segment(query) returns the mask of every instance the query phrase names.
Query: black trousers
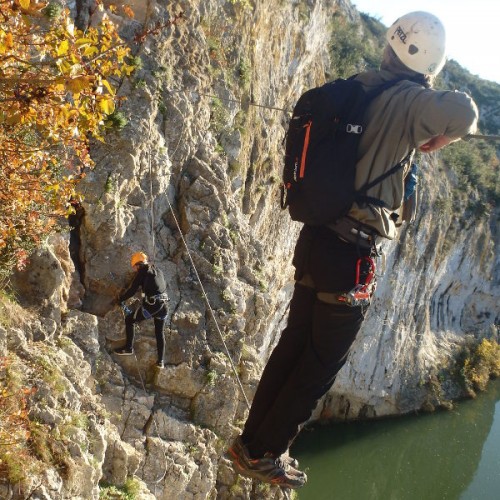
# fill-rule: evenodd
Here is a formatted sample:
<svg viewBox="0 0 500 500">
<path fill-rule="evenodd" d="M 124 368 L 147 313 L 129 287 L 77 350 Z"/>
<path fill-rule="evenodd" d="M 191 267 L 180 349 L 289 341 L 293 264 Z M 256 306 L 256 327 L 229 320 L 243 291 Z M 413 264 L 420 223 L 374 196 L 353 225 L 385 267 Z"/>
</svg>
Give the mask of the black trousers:
<svg viewBox="0 0 500 500">
<path fill-rule="evenodd" d="M 125 317 L 126 335 L 126 349 L 132 350 L 134 342 L 135 332 L 134 324 L 145 320 L 153 318 L 154 321 L 156 341 L 158 357 L 158 361 L 163 361 L 164 357 L 165 343 L 164 332 L 164 328 L 168 311 L 166 304 L 157 304 L 153 305 L 143 304 L 143 305 L 130 314 Z"/>
<path fill-rule="evenodd" d="M 290 306 L 288 323 L 263 372 L 241 437 L 252 457 L 258 458 L 269 452 L 277 457 L 285 452 L 298 434 L 301 425 L 309 419 L 318 401 L 332 385 L 336 375 L 345 362 L 348 351 L 360 328 L 364 317 L 362 308 L 330 304 L 318 300 L 317 292 L 329 293 L 349 290 L 355 285 L 356 262 L 362 254 L 356 246 L 341 241 L 329 230 L 305 227 L 299 238 L 294 257 L 296 269 L 296 279 L 301 279 L 306 272 L 314 283 L 314 288 L 296 283 Z"/>
</svg>

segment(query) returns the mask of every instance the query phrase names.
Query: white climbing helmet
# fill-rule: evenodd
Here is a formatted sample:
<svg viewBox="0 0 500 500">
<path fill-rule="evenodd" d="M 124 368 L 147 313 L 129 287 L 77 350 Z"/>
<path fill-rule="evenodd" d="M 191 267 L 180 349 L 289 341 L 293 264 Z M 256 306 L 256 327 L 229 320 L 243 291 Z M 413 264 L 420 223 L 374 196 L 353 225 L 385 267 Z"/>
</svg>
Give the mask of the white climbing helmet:
<svg viewBox="0 0 500 500">
<path fill-rule="evenodd" d="M 407 14 L 397 19 L 387 31 L 386 40 L 404 65 L 415 72 L 427 75 L 438 75 L 445 63 L 445 30 L 441 21 L 434 15 L 426 12 L 416 11 Z"/>
</svg>

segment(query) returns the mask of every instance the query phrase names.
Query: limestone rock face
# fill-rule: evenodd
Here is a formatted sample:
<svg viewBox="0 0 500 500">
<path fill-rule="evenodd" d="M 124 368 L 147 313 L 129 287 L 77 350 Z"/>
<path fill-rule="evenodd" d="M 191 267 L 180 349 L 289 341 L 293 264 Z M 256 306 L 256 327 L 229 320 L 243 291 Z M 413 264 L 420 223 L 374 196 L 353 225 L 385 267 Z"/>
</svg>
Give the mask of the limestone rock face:
<svg viewBox="0 0 500 500">
<path fill-rule="evenodd" d="M 30 258 L 30 262 L 26 270 L 22 272 L 15 272 L 12 278 L 13 284 L 24 304 L 29 307 L 37 307 L 41 315 L 59 322 L 61 318 L 61 308 L 64 308 L 64 298 L 66 286 L 65 279 L 66 276 L 60 262 L 51 247 L 48 247 L 37 250 Z"/>
<path fill-rule="evenodd" d="M 103 144 L 94 144 L 91 152 L 97 166 L 79 186 L 83 199 L 81 217 L 70 238 L 59 237 L 33 256 L 29 269 L 12 280 L 23 304 L 37 311 L 27 322 L 0 328 L 0 357 L 15 352 L 26 371 L 41 365 L 38 388 L 32 403 L 32 416 L 48 429 L 65 429 L 68 475 L 51 464 L 41 475 L 28 478 L 22 490 L 36 499 L 99 498 L 99 482 L 122 487 L 132 480 L 140 498 L 177 499 L 289 498 L 289 493 L 276 487 L 267 488 L 235 475 L 224 453 L 233 438 L 239 432 L 263 368 L 284 327 L 293 286 L 292 253 L 300 226 L 279 209 L 279 188 L 285 131 L 291 109 L 302 91 L 325 81 L 332 15 L 339 12 L 355 22 L 359 16 L 348 0 L 284 1 L 258 0 L 202 0 L 127 2 L 137 15 L 131 20 L 118 7 L 112 14 L 93 9 L 93 1 L 68 2 L 82 24 L 97 22 L 95 16 L 109 15 L 129 40 L 139 29 L 152 32 L 134 49 L 143 66 L 119 86 L 119 95 L 126 98 L 120 109 L 129 121 L 123 131 L 109 131 Z M 431 389 L 436 367 L 445 365 L 470 338 L 495 337 L 500 311 L 499 232 L 495 217 L 465 220 L 438 209 L 438 199 L 448 193 L 455 180 L 432 163 L 424 166 L 420 214 L 414 225 L 402 228 L 399 241 L 385 243 L 386 265 L 364 325 L 333 388 L 317 408 L 314 418 L 358 418 L 395 415 L 437 404 Z M 117 356 L 112 351 L 124 344 L 124 315 L 115 300 L 134 277 L 129 264 L 131 252 L 144 251 L 165 274 L 170 301 L 167 319 L 165 368 L 158 369 L 153 321 L 137 324 L 133 356 Z M 0 496 L 14 499 L 12 487 L 0 485 Z M 138 295 L 127 303 L 134 310 L 142 305 Z M 456 397 L 461 393 L 451 381 L 448 395 Z"/>
</svg>

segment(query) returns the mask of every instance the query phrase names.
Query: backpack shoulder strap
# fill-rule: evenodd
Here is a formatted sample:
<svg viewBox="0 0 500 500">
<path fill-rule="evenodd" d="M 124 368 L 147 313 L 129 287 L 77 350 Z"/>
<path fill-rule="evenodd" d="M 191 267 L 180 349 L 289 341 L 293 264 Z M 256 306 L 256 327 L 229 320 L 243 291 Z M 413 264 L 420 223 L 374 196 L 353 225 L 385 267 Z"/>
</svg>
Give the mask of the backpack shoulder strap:
<svg viewBox="0 0 500 500">
<path fill-rule="evenodd" d="M 387 206 L 383 201 L 376 198 L 367 196 L 366 192 L 370 189 L 395 173 L 402 168 L 409 160 L 413 154 L 414 150 L 412 150 L 397 164 L 390 169 L 366 184 L 356 192 L 356 199 L 359 201 L 383 207 Z M 386 90 L 404 80 L 404 78 L 398 78 L 396 79 L 390 80 L 371 90 L 367 94 L 365 103 L 366 107 L 373 100 L 380 95 Z"/>
<path fill-rule="evenodd" d="M 367 183 L 361 188 L 357 192 L 357 200 L 367 203 L 372 204 L 383 207 L 387 206 L 383 201 L 376 198 L 367 196 L 365 193 L 370 189 L 376 185 L 380 183 L 398 171 L 406 165 L 410 160 L 415 150 L 411 150 L 401 161 L 385 172 L 371 181 Z"/>
</svg>

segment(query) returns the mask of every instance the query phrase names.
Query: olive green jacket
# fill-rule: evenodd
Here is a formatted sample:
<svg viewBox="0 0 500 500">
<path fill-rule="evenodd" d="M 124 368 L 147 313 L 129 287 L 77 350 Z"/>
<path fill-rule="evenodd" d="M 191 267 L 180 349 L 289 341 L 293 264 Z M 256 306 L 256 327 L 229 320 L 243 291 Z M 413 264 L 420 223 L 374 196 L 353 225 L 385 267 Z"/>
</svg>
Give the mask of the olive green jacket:
<svg viewBox="0 0 500 500">
<path fill-rule="evenodd" d="M 371 181 L 398 163 L 413 149 L 417 148 L 435 136 L 442 135 L 456 139 L 475 132 L 478 118 L 477 107 L 471 97 L 460 91 L 442 91 L 427 89 L 416 83 L 404 80 L 391 87 L 374 100 L 367 111 L 367 122 L 360 144 L 358 153 L 359 157 L 356 169 L 356 190 Z M 375 229 L 381 236 L 391 239 L 396 237 L 396 223 L 391 215 L 399 210 L 403 202 L 404 188 L 404 178 L 408 171 L 409 165 L 372 188 L 365 194 L 383 200 L 388 208 L 372 206 L 361 207 L 354 204 L 348 215 Z M 368 89 L 373 88 L 387 81 L 397 78 L 397 75 L 385 70 L 362 73 L 356 77 Z"/>
</svg>

